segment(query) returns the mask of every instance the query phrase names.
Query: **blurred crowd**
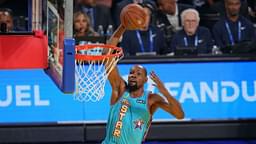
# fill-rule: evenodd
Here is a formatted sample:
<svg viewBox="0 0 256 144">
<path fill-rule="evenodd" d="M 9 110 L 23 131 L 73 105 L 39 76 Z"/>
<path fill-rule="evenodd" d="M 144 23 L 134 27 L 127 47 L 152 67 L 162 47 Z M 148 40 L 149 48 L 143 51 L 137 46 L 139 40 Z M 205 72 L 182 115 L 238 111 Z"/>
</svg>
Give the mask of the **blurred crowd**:
<svg viewBox="0 0 256 144">
<path fill-rule="evenodd" d="M 120 25 L 120 15 L 122 8 L 131 3 L 137 3 L 146 8 L 151 16 L 151 19 L 146 28 L 140 30 L 126 31 L 122 38 L 120 45 L 124 50 L 126 55 L 160 55 L 209 54 L 236 53 L 248 53 L 255 52 L 255 42 L 254 37 L 256 36 L 255 27 L 255 20 L 256 4 L 255 0 L 118 0 L 114 1 L 108 0 L 75 0 L 74 17 L 74 36 L 94 36 L 109 35 L 109 26 L 114 29 L 110 31 L 112 32 Z"/>
<path fill-rule="evenodd" d="M 125 32 L 120 43 L 120 47 L 124 49 L 126 55 L 160 55 L 199 54 L 245 53 L 252 53 L 256 51 L 254 39 L 256 35 L 255 29 L 256 15 L 256 0 L 74 0 L 73 31 L 73 35 L 75 38 L 92 36 L 90 37 L 110 36 L 120 24 L 120 15 L 122 8 L 131 3 L 137 3 L 146 9 L 151 18 L 146 27 L 140 30 L 128 31 Z M 0 16 L 1 32 L 10 31 L 15 31 L 21 29 L 18 27 L 14 27 L 13 17 L 13 13 L 11 9 L 0 7 Z M 6 0 L 0 0 L 0 2 Z"/>
</svg>

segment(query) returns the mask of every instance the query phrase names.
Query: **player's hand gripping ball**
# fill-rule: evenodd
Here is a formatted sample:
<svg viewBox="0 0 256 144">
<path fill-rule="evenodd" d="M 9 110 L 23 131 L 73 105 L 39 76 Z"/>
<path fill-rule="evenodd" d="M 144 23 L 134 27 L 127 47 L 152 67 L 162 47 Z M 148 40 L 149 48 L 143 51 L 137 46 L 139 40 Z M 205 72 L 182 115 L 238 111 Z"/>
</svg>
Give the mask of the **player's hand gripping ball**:
<svg viewBox="0 0 256 144">
<path fill-rule="evenodd" d="M 129 4 L 122 9 L 120 16 L 121 23 L 126 29 L 130 30 L 134 30 L 143 28 L 146 24 L 146 20 L 148 19 L 149 15 L 148 15 L 143 7 L 137 4 L 132 3 L 134 4 Z"/>
</svg>

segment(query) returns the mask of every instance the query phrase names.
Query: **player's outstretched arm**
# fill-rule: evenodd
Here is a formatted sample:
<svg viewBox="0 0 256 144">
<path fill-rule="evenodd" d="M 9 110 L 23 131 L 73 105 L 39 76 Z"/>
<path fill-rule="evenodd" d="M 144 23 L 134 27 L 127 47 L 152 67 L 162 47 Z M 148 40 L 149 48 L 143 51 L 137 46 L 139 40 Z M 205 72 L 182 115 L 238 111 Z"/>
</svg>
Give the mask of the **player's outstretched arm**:
<svg viewBox="0 0 256 144">
<path fill-rule="evenodd" d="M 156 94 L 154 94 L 151 96 L 152 102 L 153 100 L 152 105 L 150 111 L 153 112 L 159 107 L 163 109 L 173 115 L 178 119 L 183 119 L 184 117 L 184 113 L 182 108 L 179 102 L 172 96 L 171 95 L 157 75 L 156 75 L 154 71 L 153 70 L 150 74 L 150 78 L 154 81 L 155 84 L 154 84 L 158 89 L 161 94 L 167 99 L 167 102 L 160 96 Z"/>
<path fill-rule="evenodd" d="M 121 96 L 122 92 L 125 88 L 125 83 L 121 76 L 120 76 L 119 72 L 117 68 L 117 66 L 116 65 L 110 73 L 108 77 L 109 80 L 112 88 L 111 103 L 112 104 L 114 104 L 119 98 Z M 127 29 L 124 26 L 120 25 L 116 30 L 108 41 L 107 44 L 116 46 L 118 44 L 121 37 L 125 31 Z"/>
</svg>

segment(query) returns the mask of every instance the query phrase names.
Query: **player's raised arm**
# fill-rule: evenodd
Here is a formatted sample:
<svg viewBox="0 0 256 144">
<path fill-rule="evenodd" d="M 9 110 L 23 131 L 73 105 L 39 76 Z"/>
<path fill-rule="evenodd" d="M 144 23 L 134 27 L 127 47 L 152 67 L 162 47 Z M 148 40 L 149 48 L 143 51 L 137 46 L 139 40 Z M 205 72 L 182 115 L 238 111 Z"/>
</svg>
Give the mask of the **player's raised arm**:
<svg viewBox="0 0 256 144">
<path fill-rule="evenodd" d="M 137 4 L 130 4 L 128 5 L 122 9 L 120 16 L 121 22 L 120 26 L 116 30 L 108 41 L 107 44 L 116 46 L 118 44 L 121 37 L 127 28 L 129 30 L 134 30 L 143 28 L 149 18 L 149 16 L 145 9 L 139 5 Z M 114 104 L 119 98 L 122 94 L 125 89 L 125 82 L 121 77 L 116 66 L 115 66 L 108 76 L 112 89 L 111 104 Z"/>
<path fill-rule="evenodd" d="M 154 81 L 155 84 L 154 84 L 158 89 L 161 94 L 168 100 L 166 101 L 160 96 L 156 94 L 152 94 L 150 98 L 152 105 L 151 103 L 150 112 L 152 113 L 159 107 L 163 109 L 173 115 L 178 119 L 183 119 L 184 117 L 184 113 L 182 108 L 180 104 L 169 92 L 165 87 L 161 80 L 159 78 L 155 73 L 153 70 L 150 74 L 150 78 Z"/>
<path fill-rule="evenodd" d="M 120 92 L 121 90 L 119 89 L 124 89 L 125 85 L 124 81 L 120 75 L 116 65 L 110 73 L 108 77 L 109 80 L 111 85 L 112 89 L 111 104 L 114 104 L 118 99 L 121 95 Z M 108 41 L 107 44 L 116 46 L 118 43 L 121 37 L 125 31 L 127 29 L 122 25 L 120 25 Z M 106 63 L 107 66 L 110 63 Z"/>
</svg>

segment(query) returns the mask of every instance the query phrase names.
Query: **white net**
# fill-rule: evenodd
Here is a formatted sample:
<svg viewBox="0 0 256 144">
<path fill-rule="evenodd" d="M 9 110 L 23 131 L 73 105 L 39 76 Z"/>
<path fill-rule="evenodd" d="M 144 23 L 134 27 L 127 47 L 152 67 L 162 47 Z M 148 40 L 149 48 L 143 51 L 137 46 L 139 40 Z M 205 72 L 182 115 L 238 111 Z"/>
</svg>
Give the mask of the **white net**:
<svg viewBox="0 0 256 144">
<path fill-rule="evenodd" d="M 75 74 L 76 86 L 74 98 L 79 101 L 84 102 L 90 101 L 95 102 L 99 101 L 103 98 L 105 94 L 104 90 L 107 78 L 109 74 L 117 63 L 120 58 L 121 58 L 121 54 L 119 50 L 120 55 L 116 54 L 109 56 L 109 52 L 108 54 L 103 54 L 103 48 L 98 45 L 93 45 L 96 46 L 92 49 L 87 50 L 85 49 L 77 51 L 77 54 L 87 56 L 92 56 L 93 60 L 92 59 L 82 60 L 76 60 Z M 95 59 L 96 56 L 101 56 L 99 60 Z M 106 49 L 110 50 L 110 47 Z"/>
</svg>

